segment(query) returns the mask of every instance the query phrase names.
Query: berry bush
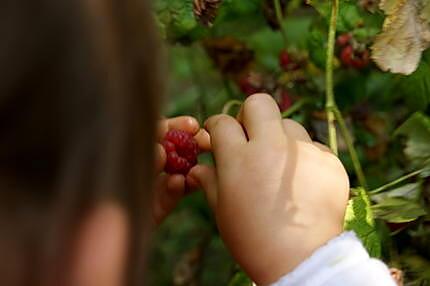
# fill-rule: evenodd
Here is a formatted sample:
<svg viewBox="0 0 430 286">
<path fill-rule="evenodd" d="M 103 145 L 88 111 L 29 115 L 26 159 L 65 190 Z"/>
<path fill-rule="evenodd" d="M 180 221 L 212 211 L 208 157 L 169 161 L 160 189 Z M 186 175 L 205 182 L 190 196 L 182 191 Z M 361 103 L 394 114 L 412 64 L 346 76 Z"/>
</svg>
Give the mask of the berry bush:
<svg viewBox="0 0 430 286">
<path fill-rule="evenodd" d="M 426 0 L 359 0 L 355 1 L 339 0 L 154 0 L 154 13 L 168 52 L 169 104 L 165 111 L 166 116 L 191 114 L 202 122 L 209 116 L 220 112 L 235 114 L 243 100 L 251 94 L 262 92 L 270 93 L 278 102 L 283 115 L 298 121 L 309 130 L 313 139 L 328 145 L 341 158 L 351 177 L 351 198 L 345 221 L 345 229 L 352 229 L 357 232 L 372 256 L 379 257 L 389 264 L 400 285 L 430 285 L 430 53 L 427 49 L 430 45 L 430 1 Z M 152 255 L 152 285 L 252 285 L 230 257 L 220 239 L 210 212 L 201 192 L 189 196 L 158 230 Z M 174 131 L 167 135 L 164 146 L 168 152 L 166 172 L 185 173 L 196 163 L 198 147 L 189 135 Z M 201 155 L 198 160 L 211 165 L 212 159 L 207 155 Z"/>
</svg>

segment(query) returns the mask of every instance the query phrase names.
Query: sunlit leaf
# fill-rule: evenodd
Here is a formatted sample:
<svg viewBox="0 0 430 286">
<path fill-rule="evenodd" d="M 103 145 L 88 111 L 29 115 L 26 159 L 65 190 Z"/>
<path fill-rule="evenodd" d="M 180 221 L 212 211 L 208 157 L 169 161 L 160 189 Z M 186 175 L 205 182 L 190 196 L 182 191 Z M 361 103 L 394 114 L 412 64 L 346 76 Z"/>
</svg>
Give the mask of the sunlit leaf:
<svg viewBox="0 0 430 286">
<path fill-rule="evenodd" d="M 426 3 L 429 0 L 382 0 L 379 7 L 384 11 L 387 16 L 383 24 L 382 33 L 377 36 L 372 47 L 372 57 L 378 66 L 383 70 L 408 75 L 416 70 L 420 61 L 422 52 L 430 46 L 430 26 L 428 21 L 423 18 L 427 16 L 425 12 L 420 14 L 421 9 L 425 6 L 428 10 Z"/>
<path fill-rule="evenodd" d="M 370 201 L 368 196 L 363 188 L 353 190 L 357 195 L 350 200 L 347 208 L 345 217 L 344 226 L 345 230 L 353 230 L 358 236 L 362 241 L 364 245 L 369 252 L 371 256 L 376 257 L 381 257 L 381 243 L 379 235 L 376 230 L 376 226 L 372 212 Z"/>
</svg>

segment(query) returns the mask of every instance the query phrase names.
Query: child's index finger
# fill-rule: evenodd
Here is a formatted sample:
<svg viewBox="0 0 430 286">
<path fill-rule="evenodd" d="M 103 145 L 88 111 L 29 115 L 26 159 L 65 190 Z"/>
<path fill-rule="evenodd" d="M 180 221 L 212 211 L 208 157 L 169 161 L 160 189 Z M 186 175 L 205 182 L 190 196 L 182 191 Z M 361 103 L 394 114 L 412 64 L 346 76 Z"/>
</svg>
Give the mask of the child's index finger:
<svg viewBox="0 0 430 286">
<path fill-rule="evenodd" d="M 200 151 L 204 152 L 211 151 L 212 148 L 211 147 L 210 136 L 208 132 L 204 129 L 200 129 L 194 137 L 199 145 Z"/>
<path fill-rule="evenodd" d="M 213 152 L 217 161 L 222 158 L 223 159 L 231 159 L 231 156 L 236 152 L 238 147 L 242 145 L 247 143 L 247 139 L 243 129 L 237 120 L 230 116 L 224 114 L 221 114 L 210 117 L 205 123 L 205 127 L 210 135 L 210 141 Z"/>
<path fill-rule="evenodd" d="M 200 127 L 198 121 L 194 118 L 190 116 L 180 116 L 178 117 L 177 117 L 165 119 L 160 120 L 158 124 L 157 136 L 159 140 L 162 140 L 167 132 L 170 130 L 175 129 L 181 130 L 192 134 L 194 135 L 199 131 Z"/>
<path fill-rule="evenodd" d="M 281 114 L 278 106 L 274 99 L 269 94 L 255 94 L 247 98 L 242 107 L 241 112 L 238 116 L 245 128 L 250 141 L 255 140 L 260 140 L 269 141 L 278 140 L 284 133 Z"/>
</svg>

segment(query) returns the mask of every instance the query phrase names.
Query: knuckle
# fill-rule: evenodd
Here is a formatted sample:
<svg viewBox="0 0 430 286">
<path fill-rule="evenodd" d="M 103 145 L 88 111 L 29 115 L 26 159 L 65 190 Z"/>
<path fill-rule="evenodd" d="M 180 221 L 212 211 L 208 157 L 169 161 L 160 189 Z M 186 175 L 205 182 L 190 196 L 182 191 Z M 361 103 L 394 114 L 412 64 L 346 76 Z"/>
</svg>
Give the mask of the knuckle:
<svg viewBox="0 0 430 286">
<path fill-rule="evenodd" d="M 269 94 L 263 93 L 257 93 L 250 96 L 245 100 L 244 104 L 244 108 L 248 108 L 250 107 L 252 108 L 260 106 L 263 102 L 269 103 L 274 103 L 274 99 Z"/>
<path fill-rule="evenodd" d="M 222 127 L 232 123 L 233 121 L 237 121 L 234 118 L 228 115 L 224 114 L 221 114 L 217 116 L 214 126 L 215 128 L 220 127 Z"/>
<path fill-rule="evenodd" d="M 291 119 L 284 119 L 283 122 L 284 122 L 284 126 L 289 130 L 293 131 L 296 134 L 304 134 L 302 135 L 308 136 L 308 132 L 304 126 L 297 122 Z"/>
<path fill-rule="evenodd" d="M 231 122 L 235 119 L 228 115 L 224 114 L 218 114 L 220 115 L 211 116 L 213 117 L 209 118 L 207 126 L 209 130 L 214 130 L 222 126 Z"/>
<path fill-rule="evenodd" d="M 307 132 L 305 128 L 301 124 L 294 120 L 290 119 L 284 119 L 284 123 L 289 126 L 293 128 L 294 128 L 305 131 L 306 132 Z"/>
</svg>

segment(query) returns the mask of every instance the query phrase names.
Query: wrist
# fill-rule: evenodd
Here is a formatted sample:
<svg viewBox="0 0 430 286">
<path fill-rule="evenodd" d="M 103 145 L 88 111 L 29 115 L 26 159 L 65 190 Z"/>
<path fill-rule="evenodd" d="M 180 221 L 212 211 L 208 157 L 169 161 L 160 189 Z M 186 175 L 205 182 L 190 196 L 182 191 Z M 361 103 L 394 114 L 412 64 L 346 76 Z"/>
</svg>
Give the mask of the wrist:
<svg viewBox="0 0 430 286">
<path fill-rule="evenodd" d="M 259 285 L 269 285 L 277 281 L 283 276 L 291 272 L 308 258 L 312 256 L 313 253 L 334 238 L 340 235 L 343 231 L 341 227 L 334 227 L 331 229 L 326 226 L 322 229 L 313 229 L 312 232 L 308 230 L 301 233 L 296 234 L 292 237 L 291 232 L 287 232 L 285 236 L 281 239 L 277 239 L 278 242 L 267 248 L 267 250 L 264 254 L 260 256 L 257 263 L 259 266 L 249 270 L 249 277 Z M 262 260 L 266 258 L 266 262 Z"/>
</svg>

